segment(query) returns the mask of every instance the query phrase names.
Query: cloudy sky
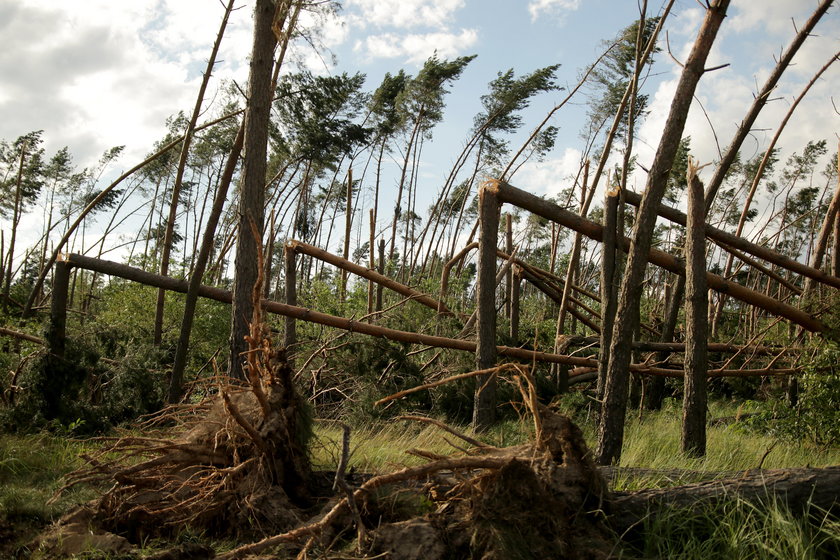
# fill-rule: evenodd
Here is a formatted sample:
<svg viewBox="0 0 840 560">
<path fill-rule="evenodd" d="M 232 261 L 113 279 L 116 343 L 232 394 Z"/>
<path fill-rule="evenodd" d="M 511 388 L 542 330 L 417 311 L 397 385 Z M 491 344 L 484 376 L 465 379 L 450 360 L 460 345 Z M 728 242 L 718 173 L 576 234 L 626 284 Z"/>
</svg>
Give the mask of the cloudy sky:
<svg viewBox="0 0 840 560">
<path fill-rule="evenodd" d="M 0 54 L 0 138 L 11 140 L 31 130 L 43 129 L 48 154 L 67 144 L 80 165 L 91 165 L 105 149 L 119 144 L 127 147 L 117 166 L 124 169 L 137 163 L 163 133 L 166 117 L 192 107 L 202 71 L 224 10 L 220 0 L 0 0 L 0 36 L 5 47 Z M 441 57 L 478 54 L 450 95 L 445 119 L 428 148 L 423 177 L 429 192 L 435 192 L 465 138 L 487 83 L 503 70 L 514 68 L 517 75 L 560 62 L 559 82 L 573 87 L 581 71 L 602 51 L 602 43 L 638 17 L 638 4 L 631 0 L 344 0 L 341 12 L 321 23 L 324 42 L 339 63 L 333 67 L 330 55 L 317 56 L 301 47 L 299 57 L 317 73 L 362 72 L 368 76 L 367 89 L 375 89 L 385 72 L 405 69 L 412 74 L 436 50 Z M 705 75 L 696 94 L 708 117 L 696 106 L 691 112 L 687 133 L 693 137 L 692 149 L 703 163 L 717 158 L 716 140 L 724 148 L 776 57 L 816 5 L 816 0 L 734 0 L 710 64 L 730 63 L 728 68 Z M 759 152 L 803 85 L 840 47 L 840 10 L 833 8 L 800 54 L 745 147 L 747 157 Z M 562 130 L 555 150 L 544 163 L 527 167 L 517 178 L 521 185 L 537 193 L 556 193 L 579 164 L 585 97 L 557 114 L 553 123 Z M 799 150 L 808 139 L 826 139 L 835 147 L 840 119 L 831 95 L 840 96 L 840 67 L 837 63 L 811 91 L 780 141 L 785 151 Z M 240 0 L 228 28 L 207 98 L 212 99 L 225 78 L 246 83 L 253 2 Z M 644 86 L 652 101 L 651 113 L 640 132 L 640 163 L 650 162 L 680 71 L 666 53 L 660 53 L 654 74 Z M 667 29 L 672 52 L 677 59 L 686 57 L 703 15 L 697 0 L 678 0 Z M 565 93 L 555 92 L 541 97 L 527 113 L 525 129 L 533 128 Z M 651 1 L 651 12 L 661 8 Z"/>
</svg>

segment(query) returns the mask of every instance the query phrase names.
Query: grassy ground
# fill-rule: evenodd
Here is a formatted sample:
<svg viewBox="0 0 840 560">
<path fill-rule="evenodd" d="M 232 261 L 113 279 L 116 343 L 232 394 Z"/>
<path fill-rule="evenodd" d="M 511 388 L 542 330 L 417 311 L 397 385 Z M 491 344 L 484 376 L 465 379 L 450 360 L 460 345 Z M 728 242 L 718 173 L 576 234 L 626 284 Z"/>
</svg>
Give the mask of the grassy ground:
<svg viewBox="0 0 840 560">
<path fill-rule="evenodd" d="M 0 434 L 0 558 L 11 558 L 13 551 L 28 543 L 44 527 L 71 507 L 94 497 L 96 492 L 89 488 L 75 488 L 51 501 L 60 487 L 62 476 L 81 465 L 79 454 L 91 448 L 90 444 L 44 435 L 21 436 Z"/>
<path fill-rule="evenodd" d="M 668 515 L 650 520 L 646 532 L 649 536 L 637 549 L 622 555 L 626 558 L 832 558 L 825 551 L 837 551 L 840 558 L 840 523 L 815 512 L 810 522 L 772 503 L 763 508 L 736 501 L 721 510 L 698 516 Z M 708 455 L 701 459 L 686 457 L 679 452 L 680 411 L 672 408 L 627 420 L 621 466 L 667 471 L 684 470 L 724 473 L 756 468 L 764 457 L 763 468 L 840 465 L 840 448 L 821 449 L 803 444 L 783 443 L 771 438 L 746 431 L 733 424 L 708 427 Z M 95 445 L 47 435 L 30 436 L 0 435 L 0 558 L 12 557 L 9 553 L 29 541 L 37 531 L 72 506 L 96 495 L 94 489 L 75 489 L 52 503 L 47 503 L 61 485 L 61 476 L 80 465 L 78 455 Z M 433 426 L 409 421 L 392 421 L 387 423 L 353 427 L 351 438 L 351 466 L 360 472 L 381 473 L 425 461 L 404 452 L 410 449 L 421 449 L 444 455 L 456 452 L 463 442 Z M 333 423 L 319 421 L 311 450 L 316 469 L 333 469 L 340 454 L 341 428 Z M 494 446 L 514 445 L 527 439 L 533 427 L 527 420 L 504 422 L 480 438 Z M 631 472 L 616 477 L 617 490 L 673 484 L 673 477 L 653 475 L 640 478 Z M 712 406 L 710 418 L 735 415 L 734 405 L 717 403 Z M 584 422 L 582 427 L 591 445 L 595 430 Z"/>
</svg>

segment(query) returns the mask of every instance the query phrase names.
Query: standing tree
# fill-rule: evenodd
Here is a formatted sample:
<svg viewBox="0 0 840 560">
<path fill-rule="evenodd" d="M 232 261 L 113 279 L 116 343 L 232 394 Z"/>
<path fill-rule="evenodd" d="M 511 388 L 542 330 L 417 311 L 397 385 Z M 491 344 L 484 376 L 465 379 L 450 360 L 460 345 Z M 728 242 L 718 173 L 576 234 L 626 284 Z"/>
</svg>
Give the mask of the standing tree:
<svg viewBox="0 0 840 560">
<path fill-rule="evenodd" d="M 20 137 L 11 146 L 4 142 L 0 147 L 0 164 L 2 171 L 0 177 L 0 216 L 11 219 L 9 244 L 4 256 L 6 262 L 0 268 L 3 274 L 2 285 L 3 308 L 8 307 L 14 267 L 14 254 L 18 227 L 26 206 L 36 199 L 44 184 L 43 171 L 43 148 L 40 148 L 42 131 L 36 131 Z"/>
<path fill-rule="evenodd" d="M 261 272 L 258 267 L 258 253 L 263 233 L 268 133 L 272 93 L 271 88 L 274 50 L 276 41 L 272 27 L 275 11 L 274 3 L 270 0 L 257 0 L 254 9 L 254 32 L 249 77 L 244 142 L 245 158 L 238 213 L 238 240 L 236 252 L 230 342 L 229 372 L 231 377 L 244 379 L 243 358 L 248 349 L 248 344 L 245 338 L 250 332 L 250 323 L 253 316 L 253 291 Z"/>
</svg>

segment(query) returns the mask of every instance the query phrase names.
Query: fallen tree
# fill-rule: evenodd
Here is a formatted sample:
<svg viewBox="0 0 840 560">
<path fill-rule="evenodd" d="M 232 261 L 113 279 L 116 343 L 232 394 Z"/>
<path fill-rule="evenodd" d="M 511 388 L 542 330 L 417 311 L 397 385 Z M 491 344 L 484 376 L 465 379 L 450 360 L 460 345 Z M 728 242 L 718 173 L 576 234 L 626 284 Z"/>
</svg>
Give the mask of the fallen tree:
<svg viewBox="0 0 840 560">
<path fill-rule="evenodd" d="M 620 535 L 639 527 L 645 518 L 659 511 L 684 510 L 686 514 L 696 513 L 735 498 L 760 506 L 768 506 L 771 500 L 778 500 L 794 512 L 832 512 L 836 514 L 840 505 L 840 466 L 822 468 L 804 468 L 769 470 L 753 470 L 744 472 L 741 476 L 668 488 L 647 489 L 626 493 L 618 492 L 613 494 L 610 500 L 610 524 Z"/>
</svg>

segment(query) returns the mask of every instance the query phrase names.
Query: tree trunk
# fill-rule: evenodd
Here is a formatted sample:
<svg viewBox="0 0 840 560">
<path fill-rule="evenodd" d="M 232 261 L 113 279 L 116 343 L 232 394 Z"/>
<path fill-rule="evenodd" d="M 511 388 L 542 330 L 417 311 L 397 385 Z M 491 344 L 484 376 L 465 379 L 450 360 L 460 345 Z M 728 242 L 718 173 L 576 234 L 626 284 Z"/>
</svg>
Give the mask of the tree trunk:
<svg viewBox="0 0 840 560">
<path fill-rule="evenodd" d="M 495 298 L 496 286 L 496 257 L 498 241 L 499 215 L 500 204 L 497 198 L 498 188 L 495 183 L 485 183 L 479 190 L 479 218 L 480 222 L 478 264 L 476 285 L 477 299 L 477 333 L 476 370 L 482 370 L 496 367 L 496 302 Z M 473 413 L 473 429 L 484 430 L 490 427 L 495 420 L 496 394 L 496 381 L 492 374 L 477 377 Z"/>
<path fill-rule="evenodd" d="M 8 264 L 5 270 L 5 275 L 2 292 L 3 306 L 4 311 L 8 309 L 13 272 L 13 259 L 16 240 L 17 230 L 20 220 L 21 206 L 22 202 L 22 181 L 27 145 L 28 141 L 24 140 L 21 145 L 21 150 L 18 173 L 17 173 L 11 232 L 8 249 L 5 256 Z"/>
<path fill-rule="evenodd" d="M 234 4 L 234 0 L 229 0 L 206 67 L 191 117 L 184 134 L 172 195 L 162 248 L 160 270 L 160 274 L 164 276 L 168 275 L 170 254 L 172 246 L 178 204 L 185 170 L 192 140 L 200 113 L 206 90 L 215 64 L 215 60 Z M 159 290 L 157 295 L 155 320 L 153 331 L 153 340 L 155 345 L 160 345 L 162 334 L 165 294 L 164 290 Z"/>
<path fill-rule="evenodd" d="M 617 534 L 625 534 L 629 531 L 642 529 L 644 520 L 662 511 L 685 510 L 685 516 L 696 514 L 705 515 L 712 506 L 737 498 L 754 504 L 758 507 L 766 507 L 768 499 L 774 497 L 786 504 L 793 512 L 812 513 L 822 516 L 825 511 L 836 511 L 840 500 L 840 466 L 822 468 L 804 468 L 748 471 L 736 478 L 717 480 L 669 488 L 646 489 L 628 493 L 615 493 L 610 501 L 610 509 L 613 513 L 608 520 Z"/>
<path fill-rule="evenodd" d="M 598 374 L 596 390 L 596 396 L 599 401 L 603 399 L 604 384 L 607 368 L 616 308 L 617 285 L 616 278 L 616 260 L 618 255 L 616 239 L 617 218 L 619 199 L 619 189 L 611 189 L 606 194 L 604 205 L 604 231 L 602 249 L 601 288 L 601 306 L 602 312 Z"/>
<path fill-rule="evenodd" d="M 683 453 L 698 457 L 704 456 L 706 451 L 706 417 L 707 399 L 706 384 L 707 362 L 707 331 L 708 295 L 705 279 L 705 238 L 703 231 L 705 212 L 703 193 L 703 186 L 696 173 L 693 162 L 689 161 L 689 182 L 688 221 L 686 244 L 686 344 L 683 411 L 681 446 Z"/>
<path fill-rule="evenodd" d="M 248 92 L 249 96 L 245 122 L 245 150 L 244 177 L 240 197 L 239 220 L 239 233 L 235 261 L 229 371 L 231 377 L 244 379 L 242 356 L 249 348 L 244 336 L 248 335 L 253 312 L 253 290 L 261 273 L 258 267 L 258 255 L 263 233 L 267 140 L 272 96 L 271 83 L 275 37 L 272 28 L 275 6 L 271 0 L 257 0 L 254 11 L 254 36 L 250 67 Z"/>
<path fill-rule="evenodd" d="M 168 402 L 172 404 L 176 403 L 180 400 L 182 393 L 183 377 L 186 366 L 192 327 L 198 298 L 198 294 L 216 237 L 216 231 L 239 158 L 244 142 L 244 122 L 240 127 L 227 161 L 207 222 L 198 254 L 189 279 L 189 287 L 185 298 L 184 309 L 168 392 Z"/>
<path fill-rule="evenodd" d="M 297 302 L 296 253 L 293 246 L 287 244 L 284 249 L 285 277 L 285 303 L 290 306 L 297 306 Z M 285 323 L 284 346 L 286 350 L 287 360 L 290 367 L 294 370 L 295 366 L 293 355 L 294 346 L 297 344 L 296 319 L 290 316 L 285 316 Z"/>
<path fill-rule="evenodd" d="M 353 183 L 352 172 L 352 168 L 348 168 L 347 176 L 345 225 L 345 235 L 343 247 L 343 256 L 344 260 L 349 261 L 350 238 L 352 227 L 352 187 Z M 342 269 L 341 276 L 341 283 L 340 300 L 342 305 L 346 302 L 348 275 L 347 269 Z"/>
<path fill-rule="evenodd" d="M 684 67 L 656 155 L 651 166 L 645 197 L 640 205 L 633 231 L 624 278 L 621 287 L 605 385 L 604 398 L 598 432 L 597 463 L 602 464 L 617 463 L 620 457 L 624 429 L 632 335 L 638 321 L 643 279 L 657 215 L 657 208 L 663 196 L 697 84 L 703 74 L 706 59 L 725 15 L 730 0 L 718 0 L 708 8 L 702 27 Z"/>
</svg>

